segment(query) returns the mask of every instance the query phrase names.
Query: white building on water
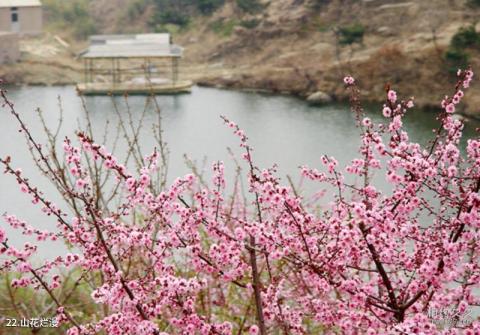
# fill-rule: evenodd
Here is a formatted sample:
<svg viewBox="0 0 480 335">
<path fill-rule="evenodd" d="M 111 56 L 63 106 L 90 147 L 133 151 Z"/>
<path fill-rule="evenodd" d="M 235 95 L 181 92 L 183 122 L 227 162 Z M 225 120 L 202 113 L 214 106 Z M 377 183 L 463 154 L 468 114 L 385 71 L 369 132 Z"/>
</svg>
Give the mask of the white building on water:
<svg viewBox="0 0 480 335">
<path fill-rule="evenodd" d="M 170 34 L 138 34 L 136 35 L 95 35 L 90 37 L 90 46 L 80 55 L 84 62 L 84 82 L 78 83 L 77 89 L 80 94 L 90 95 L 125 94 L 173 94 L 190 92 L 193 82 L 180 78 L 179 63 L 183 55 L 183 47 L 173 44 Z"/>
</svg>

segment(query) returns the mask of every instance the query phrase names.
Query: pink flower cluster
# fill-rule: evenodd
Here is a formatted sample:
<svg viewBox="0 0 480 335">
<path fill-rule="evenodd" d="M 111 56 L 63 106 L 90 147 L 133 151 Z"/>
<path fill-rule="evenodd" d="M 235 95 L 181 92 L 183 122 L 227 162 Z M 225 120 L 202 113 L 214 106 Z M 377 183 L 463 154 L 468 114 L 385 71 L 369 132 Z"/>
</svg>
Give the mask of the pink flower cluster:
<svg viewBox="0 0 480 335">
<path fill-rule="evenodd" d="M 355 82 L 354 78 L 351 76 L 346 76 L 343 81 L 345 81 L 343 82 L 347 85 L 353 85 Z"/>
<path fill-rule="evenodd" d="M 4 159 L 5 170 L 16 177 L 22 190 L 58 219 L 61 235 L 76 251 L 35 268 L 32 257 L 36 249 L 29 244 L 19 251 L 7 241 L 4 231 L 0 230 L 1 271 L 19 272 L 22 277 L 11 282 L 14 288 L 29 286 L 46 289 L 54 297 L 61 286 L 61 276 L 50 276 L 55 268 L 79 268 L 88 273 L 103 274 L 91 293 L 92 303 L 102 306 L 104 312 L 78 320 L 73 306 L 67 303 L 57 306 L 57 320 L 70 327 L 68 334 L 180 334 L 318 334 L 480 334 L 480 323 L 474 319 L 460 328 L 440 329 L 426 312 L 430 308 L 439 309 L 453 307 L 461 313 L 480 304 L 480 140 L 469 139 L 465 156 L 460 148 L 463 124 L 452 117 L 452 107 L 460 103 L 463 93 L 459 87 L 468 88 L 473 72 L 459 71 L 459 80 L 454 97 L 445 99 L 434 141 L 427 147 L 411 141 L 403 126 L 403 117 L 413 105 L 413 98 L 400 102 L 395 91 L 389 89 L 382 112 L 387 123 L 377 124 L 357 111 L 361 132 L 359 156 L 343 169 L 333 157 L 322 156 L 320 168 L 301 167 L 301 176 L 333 194 L 333 200 L 326 205 L 318 194 L 311 199 L 304 198 L 292 185 L 284 185 L 276 173 L 276 167 L 261 169 L 255 166 L 246 134 L 235 124 L 223 116 L 225 123 L 239 139 L 247 172 L 246 194 L 242 194 L 242 179 L 228 180 L 234 192 L 228 197 L 224 163 L 213 163 L 211 184 L 192 173 L 176 180 L 167 188 L 156 192 L 151 186 L 157 166 L 155 153 L 145 159 L 147 163 L 138 175 L 133 174 L 105 149 L 83 133 L 78 134 L 80 144 L 77 148 L 67 138 L 63 146 L 73 184 L 61 184 L 75 202 L 75 215 L 68 216 L 49 201 Z M 92 186 L 93 176 L 83 160 L 84 155 L 90 157 L 112 175 L 122 191 L 115 208 L 104 208 L 95 197 L 97 191 Z M 40 241 L 56 238 L 56 234 L 37 231 L 15 217 L 6 215 L 5 220 L 13 227 L 38 236 Z M 373 174 L 383 174 L 391 189 L 382 192 L 374 183 Z M 344 81 L 355 95 L 355 79 L 347 76 Z"/>
</svg>

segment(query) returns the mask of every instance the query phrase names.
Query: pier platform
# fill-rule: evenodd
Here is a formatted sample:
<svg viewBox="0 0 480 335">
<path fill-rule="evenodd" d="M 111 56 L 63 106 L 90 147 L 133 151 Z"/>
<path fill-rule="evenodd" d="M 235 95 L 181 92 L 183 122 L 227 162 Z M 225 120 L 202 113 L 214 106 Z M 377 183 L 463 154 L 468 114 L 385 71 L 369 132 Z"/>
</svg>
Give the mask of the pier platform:
<svg viewBox="0 0 480 335">
<path fill-rule="evenodd" d="M 110 83 L 81 83 L 77 84 L 77 90 L 80 95 L 122 95 L 126 94 L 130 95 L 171 94 L 175 94 L 190 93 L 193 82 L 185 80 L 174 83 L 153 83 L 149 85 L 138 83 L 131 83 L 127 82 L 114 84 Z"/>
</svg>

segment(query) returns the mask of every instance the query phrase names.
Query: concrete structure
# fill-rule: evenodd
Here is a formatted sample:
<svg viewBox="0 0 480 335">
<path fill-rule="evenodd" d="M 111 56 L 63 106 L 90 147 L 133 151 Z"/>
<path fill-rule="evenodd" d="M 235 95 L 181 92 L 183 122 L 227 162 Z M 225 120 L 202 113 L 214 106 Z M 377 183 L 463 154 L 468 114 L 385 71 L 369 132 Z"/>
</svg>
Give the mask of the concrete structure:
<svg viewBox="0 0 480 335">
<path fill-rule="evenodd" d="M 4 31 L 13 32 L 21 34 L 31 35 L 40 34 L 42 31 L 43 22 L 42 13 L 42 6 L 39 0 L 0 0 L 0 31 Z"/>
<path fill-rule="evenodd" d="M 192 81 L 180 80 L 179 75 L 179 62 L 183 54 L 183 48 L 172 43 L 170 34 L 140 34 L 136 35 L 98 35 L 90 37 L 90 47 L 81 54 L 85 67 L 84 71 L 85 75 L 84 82 L 76 85 L 80 94 L 122 94 L 126 93 L 133 94 L 168 94 L 189 92 L 192 85 Z"/>
<path fill-rule="evenodd" d="M 19 42 L 18 34 L 9 32 L 0 32 L 0 64 L 9 63 L 18 61 L 20 57 Z"/>
</svg>

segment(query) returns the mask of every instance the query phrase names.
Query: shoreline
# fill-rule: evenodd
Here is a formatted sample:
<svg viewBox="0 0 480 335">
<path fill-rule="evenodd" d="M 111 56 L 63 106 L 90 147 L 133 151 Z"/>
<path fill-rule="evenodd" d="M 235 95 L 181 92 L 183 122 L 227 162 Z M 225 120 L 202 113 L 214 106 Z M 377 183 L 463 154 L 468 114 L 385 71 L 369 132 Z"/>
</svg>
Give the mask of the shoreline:
<svg viewBox="0 0 480 335">
<path fill-rule="evenodd" d="M 303 102 L 313 106 L 323 106 L 331 104 L 349 104 L 349 99 L 342 96 L 335 95 L 333 91 L 330 95 L 327 91 L 326 93 L 333 99 L 329 102 L 323 103 L 312 103 L 307 100 L 308 94 L 305 92 L 282 91 L 273 89 L 244 86 L 239 82 L 235 82 L 236 86 L 230 85 L 224 85 L 206 80 L 199 80 L 194 82 L 194 86 L 209 88 L 214 88 L 223 90 L 259 94 L 273 96 L 283 96 L 295 98 Z M 75 89 L 76 82 L 72 81 L 65 81 L 48 83 L 46 82 L 32 82 L 3 83 L 6 88 L 13 87 L 17 88 L 28 87 L 62 87 L 71 86 Z M 438 106 L 430 104 L 420 104 L 415 105 L 418 111 L 434 114 L 441 112 L 442 109 Z M 463 111 L 457 111 L 455 114 L 467 121 L 472 120 L 480 122 L 480 115 L 464 113 Z M 364 96 L 362 100 L 363 105 L 383 104 L 385 100 L 373 99 L 369 99 Z"/>
</svg>

